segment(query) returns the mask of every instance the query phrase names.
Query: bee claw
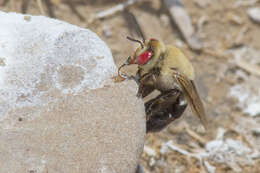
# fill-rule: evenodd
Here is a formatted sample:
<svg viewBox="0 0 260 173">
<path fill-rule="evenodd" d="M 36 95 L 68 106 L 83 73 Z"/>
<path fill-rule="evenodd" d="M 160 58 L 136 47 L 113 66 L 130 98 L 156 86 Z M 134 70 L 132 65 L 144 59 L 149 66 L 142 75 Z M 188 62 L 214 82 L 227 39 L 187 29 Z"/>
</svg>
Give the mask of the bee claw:
<svg viewBox="0 0 260 173">
<path fill-rule="evenodd" d="M 153 110 L 154 111 L 155 111 L 156 105 L 157 104 L 152 103 L 147 106 L 149 108 L 146 109 L 146 113 L 149 114 L 151 114 Z"/>
<path fill-rule="evenodd" d="M 139 81 L 137 77 L 133 76 L 130 76 L 126 79 L 130 80 L 134 80 L 137 84 L 138 85 L 139 85 Z"/>
<path fill-rule="evenodd" d="M 121 77 L 121 76 L 116 76 L 111 79 L 115 80 L 113 81 L 117 83 L 124 81 L 126 79 Z"/>
</svg>

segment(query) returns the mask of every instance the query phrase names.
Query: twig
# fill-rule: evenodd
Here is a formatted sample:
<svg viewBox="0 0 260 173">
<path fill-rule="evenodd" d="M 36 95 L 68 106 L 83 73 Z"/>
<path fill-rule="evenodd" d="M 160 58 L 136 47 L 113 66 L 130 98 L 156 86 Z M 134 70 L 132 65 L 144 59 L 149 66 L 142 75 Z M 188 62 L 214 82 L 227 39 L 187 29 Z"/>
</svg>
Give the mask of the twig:
<svg viewBox="0 0 260 173">
<path fill-rule="evenodd" d="M 52 4 L 56 5 L 57 6 L 61 4 L 62 0 L 51 0 Z M 72 0 L 69 0 L 67 2 Z M 66 2 L 66 1 L 65 2 Z"/>
<path fill-rule="evenodd" d="M 200 144 L 205 145 L 208 141 L 204 138 L 199 135 L 195 132 L 191 130 L 187 127 L 185 129 L 188 135 L 195 139 L 195 140 L 199 141 Z"/>
<path fill-rule="evenodd" d="M 10 0 L 1 0 L 0 3 L 1 6 L 5 6 L 8 2 Z"/>
<path fill-rule="evenodd" d="M 27 0 L 22 0 L 21 9 L 22 14 L 23 13 L 26 13 L 29 5 L 29 2 L 31 1 Z"/>
<path fill-rule="evenodd" d="M 66 0 L 66 4 L 70 7 L 70 9 L 72 12 L 73 13 L 81 20 L 79 21 L 85 21 L 85 19 L 83 15 L 81 15 L 75 7 L 74 3 L 72 1 L 68 0 L 67 2 Z"/>
<path fill-rule="evenodd" d="M 52 1 L 48 0 L 45 0 L 46 5 L 48 12 L 49 16 L 53 18 L 55 18 L 56 17 L 52 8 L 53 6 Z"/>
<path fill-rule="evenodd" d="M 204 15 L 200 17 L 197 23 L 197 29 L 199 30 L 196 32 L 202 34 L 203 32 L 203 26 L 208 20 L 208 18 Z"/>
<path fill-rule="evenodd" d="M 111 8 L 104 11 L 102 11 L 98 13 L 93 17 L 92 21 L 96 19 L 100 19 L 111 16 L 112 15 L 120 11 L 122 11 L 127 7 L 134 4 L 135 3 L 141 0 L 128 0 L 115 6 Z"/>
<path fill-rule="evenodd" d="M 251 6 L 258 2 L 258 0 L 238 0 L 240 1 L 236 1 L 235 5 L 234 3 L 234 8 L 236 8 L 242 6 Z"/>
<path fill-rule="evenodd" d="M 172 19 L 174 20 L 182 34 L 184 38 L 190 47 L 191 48 L 195 50 L 199 50 L 203 47 L 201 43 L 195 35 L 194 29 L 192 25 L 190 17 L 186 11 L 185 10 L 181 1 L 182 0 L 165 0 L 163 1 L 165 6 L 168 10 L 170 14 Z"/>
<path fill-rule="evenodd" d="M 39 6 L 40 12 L 43 16 L 44 15 L 46 14 L 43 8 L 42 1 L 41 0 L 37 0 L 38 8 Z"/>
<path fill-rule="evenodd" d="M 260 76 L 260 67 L 256 65 L 252 64 L 249 63 L 243 60 L 238 60 L 237 62 L 236 60 L 236 65 L 246 71 L 257 76 Z"/>
<path fill-rule="evenodd" d="M 10 0 L 11 5 L 11 9 L 12 11 L 16 11 L 16 7 L 15 2 L 14 0 Z"/>
<path fill-rule="evenodd" d="M 208 55 L 213 56 L 217 58 L 224 59 L 229 59 L 229 56 L 225 55 L 226 54 L 221 53 L 218 51 L 205 48 L 201 51 L 204 53 Z"/>
<path fill-rule="evenodd" d="M 238 45 L 242 44 L 243 40 L 244 37 L 246 33 L 249 29 L 247 26 L 245 26 L 241 28 L 236 35 L 235 42 L 234 41 L 235 46 Z"/>
</svg>

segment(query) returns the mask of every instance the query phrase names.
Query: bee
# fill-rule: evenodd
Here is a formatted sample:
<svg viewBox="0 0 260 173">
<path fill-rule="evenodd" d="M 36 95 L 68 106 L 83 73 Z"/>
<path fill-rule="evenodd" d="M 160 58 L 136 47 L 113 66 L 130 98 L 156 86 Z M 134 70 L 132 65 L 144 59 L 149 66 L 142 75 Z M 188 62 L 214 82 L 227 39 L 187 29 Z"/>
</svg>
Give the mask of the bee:
<svg viewBox="0 0 260 173">
<path fill-rule="evenodd" d="M 156 97 L 149 100 L 144 103 L 146 115 L 146 127 L 147 133 L 160 131 L 166 127 L 172 122 L 183 114 L 188 104 L 190 105 L 192 112 L 200 119 L 205 129 L 207 125 L 205 111 L 203 105 L 196 88 L 194 82 L 195 75 L 193 66 L 180 49 L 172 45 L 166 45 L 162 42 L 156 39 L 151 39 L 142 41 L 127 37 L 128 40 L 139 43 L 140 45 L 132 56 L 129 56 L 126 61 L 118 70 L 118 75 L 123 79 L 134 79 L 138 85 L 138 89 L 137 96 L 143 98 L 144 98 L 150 94 L 155 90 L 157 90 L 161 93 Z M 120 72 L 123 67 L 132 64 L 138 64 L 138 69 L 135 76 L 128 76 Z"/>
</svg>

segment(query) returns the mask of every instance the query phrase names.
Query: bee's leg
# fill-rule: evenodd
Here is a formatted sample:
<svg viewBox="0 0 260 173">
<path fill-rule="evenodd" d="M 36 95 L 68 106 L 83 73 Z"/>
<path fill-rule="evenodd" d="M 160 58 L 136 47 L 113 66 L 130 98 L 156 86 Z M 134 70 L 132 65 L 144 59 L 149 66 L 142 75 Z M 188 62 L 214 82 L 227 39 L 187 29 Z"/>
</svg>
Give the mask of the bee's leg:
<svg viewBox="0 0 260 173">
<path fill-rule="evenodd" d="M 139 77 L 139 73 L 138 72 L 136 76 L 138 76 L 139 82 L 140 83 L 139 86 L 137 96 L 138 97 L 144 98 L 145 97 L 155 90 L 155 89 L 154 85 L 155 87 L 156 78 L 155 74 L 151 73 L 147 73 L 141 77 Z"/>
<path fill-rule="evenodd" d="M 127 79 L 130 80 L 134 80 L 137 84 L 138 86 L 140 84 L 139 80 L 139 76 L 137 74 L 136 76 L 130 75 L 132 76 L 128 76 Z"/>
<path fill-rule="evenodd" d="M 137 76 L 127 76 L 126 79 L 130 80 L 134 80 L 137 84 L 139 86 L 138 88 L 137 97 L 139 97 L 143 98 L 150 94 L 150 93 L 155 90 L 154 89 L 153 85 L 146 85 L 142 84 L 144 83 L 151 78 L 152 74 L 151 75 L 149 74 L 148 73 L 141 77 L 140 76 L 138 72 L 136 75 Z"/>
<path fill-rule="evenodd" d="M 132 76 L 134 75 L 128 76 L 124 75 L 125 79 L 129 80 L 133 80 L 138 84 L 136 85 L 140 85 L 140 76 L 137 72 L 135 76 Z M 120 74 L 121 76 L 123 75 L 121 74 Z M 123 67 L 122 65 L 121 67 Z"/>
<path fill-rule="evenodd" d="M 161 112 L 161 110 L 163 110 L 171 106 L 171 105 L 176 103 L 178 98 L 179 98 L 180 94 L 181 94 L 179 90 L 174 89 L 166 92 L 162 93 L 155 98 L 150 100 L 145 103 L 145 106 L 146 114 L 151 114 L 152 112 L 156 113 L 157 112 Z"/>
<path fill-rule="evenodd" d="M 175 102 L 171 102 L 173 103 L 167 107 L 159 107 L 163 109 L 155 109 L 151 111 L 148 115 L 148 118 L 146 122 L 146 133 L 152 132 L 156 132 L 160 131 L 165 128 L 169 124 L 176 119 L 180 117 L 183 113 L 187 106 L 187 102 L 184 99 L 183 94 L 179 95 Z M 146 104 L 151 104 L 150 101 Z M 154 98 L 153 101 L 154 103 Z"/>
<path fill-rule="evenodd" d="M 142 85 L 140 84 L 138 89 L 137 96 L 138 97 L 144 98 L 145 97 L 155 90 L 153 86 L 146 85 Z"/>
</svg>

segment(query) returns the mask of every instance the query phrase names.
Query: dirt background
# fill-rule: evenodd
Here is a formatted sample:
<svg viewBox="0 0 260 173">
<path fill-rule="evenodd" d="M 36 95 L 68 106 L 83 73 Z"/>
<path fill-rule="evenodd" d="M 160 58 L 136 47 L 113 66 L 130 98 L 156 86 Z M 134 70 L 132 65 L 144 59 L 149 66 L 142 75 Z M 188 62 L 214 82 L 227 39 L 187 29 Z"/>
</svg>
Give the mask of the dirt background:
<svg viewBox="0 0 260 173">
<path fill-rule="evenodd" d="M 251 105 L 256 111 L 260 105 L 259 97 L 260 71 L 260 24 L 255 23 L 248 15 L 248 9 L 255 7 L 260 7 L 260 2 L 256 0 L 183 0 L 184 8 L 189 13 L 197 36 L 205 47 L 200 51 L 192 51 L 186 43 L 177 27 L 169 16 L 166 9 L 159 0 L 144 0 L 133 5 L 129 9 L 136 17 L 147 38 L 157 38 L 167 44 L 173 44 L 180 48 L 192 62 L 196 71 L 196 84 L 204 103 L 209 121 L 209 129 L 205 132 L 197 118 L 191 114 L 191 110 L 186 110 L 184 116 L 159 133 L 148 134 L 145 147 L 140 162 L 148 173 L 198 173 L 203 172 L 230 173 L 234 172 L 255 173 L 260 173 L 260 120 L 260 112 L 252 113 L 252 109 L 248 110 Z M 43 1 L 43 7 L 46 14 L 79 26 L 88 28 L 97 33 L 108 45 L 111 49 L 117 66 L 121 65 L 129 55 L 132 55 L 137 45 L 125 39 L 129 35 L 135 36 L 122 12 L 117 13 L 102 20 L 90 21 L 95 14 L 123 2 L 123 0 L 76 0 L 72 1 L 60 0 L 52 0 L 48 6 L 52 8 L 53 14 L 49 12 L 46 5 L 47 1 Z M 1 0 L 0 10 L 8 12 L 13 11 L 36 15 L 42 14 L 35 0 Z M 135 69 L 128 69 L 128 73 L 134 73 Z"/>
</svg>

